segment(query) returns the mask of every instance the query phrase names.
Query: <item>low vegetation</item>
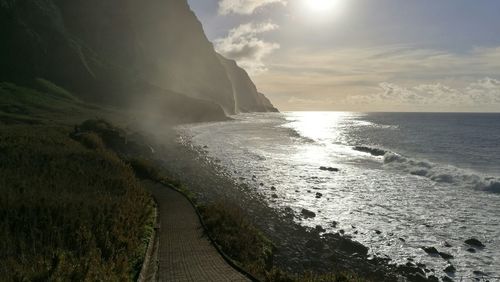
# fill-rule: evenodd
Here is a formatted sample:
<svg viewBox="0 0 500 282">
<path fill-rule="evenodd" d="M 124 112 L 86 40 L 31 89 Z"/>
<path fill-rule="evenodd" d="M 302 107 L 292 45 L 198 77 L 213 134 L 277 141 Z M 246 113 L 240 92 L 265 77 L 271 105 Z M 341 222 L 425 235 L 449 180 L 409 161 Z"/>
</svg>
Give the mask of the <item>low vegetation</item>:
<svg viewBox="0 0 500 282">
<path fill-rule="evenodd" d="M 210 205 L 198 207 L 203 218 L 209 234 L 225 253 L 241 267 L 250 273 L 261 281 L 278 282 L 361 282 L 367 280 L 350 273 L 336 273 L 320 274 L 312 273 L 294 274 L 286 272 L 277 267 L 273 263 L 273 256 L 275 249 L 272 243 L 255 227 L 249 222 L 243 211 L 239 208 L 226 203 L 219 203 Z"/>
<path fill-rule="evenodd" d="M 7 281 L 43 281 L 47 280 L 74 281 L 102 280 L 107 281 L 133 281 L 140 268 L 152 224 L 153 202 L 135 177 L 131 167 L 105 146 L 104 142 L 97 132 L 88 132 L 78 141 L 69 137 L 72 128 L 43 125 L 2 125 L 0 129 L 0 234 L 0 276 Z"/>
<path fill-rule="evenodd" d="M 39 79 L 29 88 L 0 82 L 0 241 L 0 280 L 13 281 L 131 281 L 137 278 L 148 241 L 153 231 L 154 217 L 154 202 L 141 186 L 137 178 L 146 178 L 174 185 L 188 195 L 190 191 L 176 180 L 165 176 L 150 158 L 151 148 L 146 145 L 129 140 L 124 131 L 102 119 L 93 119 L 80 123 L 86 117 L 104 113 L 104 111 L 80 101 L 67 91 L 47 81 Z M 274 246 L 261 232 L 250 223 L 241 208 L 225 203 L 219 203 L 199 208 L 210 234 L 225 253 L 244 269 L 263 281 L 365 281 L 349 274 L 337 274 L 317 275 L 310 273 L 294 275 L 282 271 L 273 264 Z"/>
</svg>

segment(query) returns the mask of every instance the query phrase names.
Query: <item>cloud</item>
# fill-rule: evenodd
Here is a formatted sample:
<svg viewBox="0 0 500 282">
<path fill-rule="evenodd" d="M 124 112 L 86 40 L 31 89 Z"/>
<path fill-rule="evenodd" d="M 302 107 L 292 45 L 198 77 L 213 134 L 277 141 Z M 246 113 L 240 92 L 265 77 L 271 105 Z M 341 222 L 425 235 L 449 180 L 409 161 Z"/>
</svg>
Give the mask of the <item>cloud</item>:
<svg viewBox="0 0 500 282">
<path fill-rule="evenodd" d="M 270 96 L 273 101 L 283 110 L 358 110 L 363 111 L 380 110 L 426 110 L 473 111 L 500 111 L 498 80 L 492 78 L 500 78 L 500 48 L 476 48 L 466 52 L 456 53 L 442 50 L 422 49 L 409 46 L 381 46 L 369 48 L 344 48 L 323 50 L 310 48 L 282 50 L 266 60 L 267 72 L 259 74 L 253 77 L 260 90 Z M 422 109 L 413 109 L 412 103 Z"/>
<path fill-rule="evenodd" d="M 270 22 L 265 23 L 251 23 L 243 24 L 230 30 L 228 35 L 224 38 L 214 40 L 215 47 L 218 52 L 227 57 L 235 60 L 250 73 L 257 73 L 265 71 L 266 68 L 263 62 L 263 58 L 280 48 L 280 44 L 265 41 L 257 36 L 261 34 L 278 29 L 280 27 Z"/>
<path fill-rule="evenodd" d="M 354 95 L 346 97 L 337 104 L 348 105 L 369 105 L 376 109 L 380 109 L 387 108 L 395 110 L 406 110 L 411 109 L 419 111 L 444 111 L 457 110 L 462 111 L 482 109 L 500 110 L 500 81 L 487 77 L 471 83 L 463 88 L 455 88 L 441 83 L 429 84 L 424 84 L 408 87 L 404 87 L 394 83 L 383 82 L 379 84 L 379 91 L 373 94 Z"/>
<path fill-rule="evenodd" d="M 240 14 L 244 14 L 248 15 L 253 13 L 257 9 L 264 6 L 275 3 L 286 5 L 287 1 L 285 0 L 219 0 L 219 14 L 226 15 L 231 13 Z"/>
</svg>

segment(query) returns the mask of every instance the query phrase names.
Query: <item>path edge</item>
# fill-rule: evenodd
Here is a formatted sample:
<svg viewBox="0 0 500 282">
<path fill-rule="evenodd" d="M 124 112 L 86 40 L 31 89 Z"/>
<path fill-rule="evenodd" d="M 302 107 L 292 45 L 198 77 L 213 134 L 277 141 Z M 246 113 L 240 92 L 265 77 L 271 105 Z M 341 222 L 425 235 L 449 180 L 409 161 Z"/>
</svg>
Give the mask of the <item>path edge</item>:
<svg viewBox="0 0 500 282">
<path fill-rule="evenodd" d="M 153 255 L 156 241 L 158 239 L 159 223 L 159 214 L 158 203 L 154 199 L 155 205 L 155 219 L 153 231 L 150 237 L 147 248 L 144 258 L 140 273 L 137 279 L 137 282 L 147 282 L 147 275 L 150 270 L 150 268 L 156 266 L 154 272 L 154 276 L 156 277 L 158 273 L 158 268 L 157 266 L 158 262 L 150 261 L 153 259 Z"/>
<path fill-rule="evenodd" d="M 247 278 L 254 282 L 260 282 L 260 280 L 242 268 L 224 252 L 212 237 L 209 233 L 205 223 L 203 219 L 196 206 L 189 196 L 187 196 L 185 192 L 182 191 L 170 183 L 166 183 L 161 181 L 152 181 L 164 186 L 169 189 L 171 189 L 183 196 L 190 204 L 193 208 L 204 230 L 204 234 L 206 235 L 210 242 L 215 248 L 216 250 L 229 265 L 234 269 L 243 275 Z"/>
</svg>

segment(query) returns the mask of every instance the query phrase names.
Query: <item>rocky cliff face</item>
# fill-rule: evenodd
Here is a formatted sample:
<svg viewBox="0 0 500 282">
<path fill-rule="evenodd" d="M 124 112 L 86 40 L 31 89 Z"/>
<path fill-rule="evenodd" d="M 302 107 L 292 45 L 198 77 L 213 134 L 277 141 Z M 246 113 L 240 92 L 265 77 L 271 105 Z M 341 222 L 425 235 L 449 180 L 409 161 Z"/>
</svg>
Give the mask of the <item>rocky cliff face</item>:
<svg viewBox="0 0 500 282">
<path fill-rule="evenodd" d="M 180 108 L 169 106 L 169 97 L 175 96 L 175 104 L 192 103 L 200 105 L 216 104 L 227 114 L 251 111 L 274 111 L 275 109 L 263 95 L 258 93 L 246 72 L 217 54 L 205 36 L 201 25 L 189 7 L 186 0 L 72 0 L 0 0 L 0 61 L 1 65 L 0 80 L 25 80 L 31 77 L 43 77 L 81 94 L 86 99 L 127 104 L 140 100 L 141 92 L 154 90 L 155 95 L 165 96 L 165 111 Z M 187 105 L 181 108 L 189 109 Z"/>
<path fill-rule="evenodd" d="M 230 60 L 220 55 L 217 56 L 224 67 L 232 86 L 232 91 L 234 96 L 236 113 L 249 112 L 276 112 L 278 111 L 262 93 L 259 93 L 255 85 L 252 81 L 248 74 L 244 69 L 240 68 L 234 60 Z"/>
</svg>

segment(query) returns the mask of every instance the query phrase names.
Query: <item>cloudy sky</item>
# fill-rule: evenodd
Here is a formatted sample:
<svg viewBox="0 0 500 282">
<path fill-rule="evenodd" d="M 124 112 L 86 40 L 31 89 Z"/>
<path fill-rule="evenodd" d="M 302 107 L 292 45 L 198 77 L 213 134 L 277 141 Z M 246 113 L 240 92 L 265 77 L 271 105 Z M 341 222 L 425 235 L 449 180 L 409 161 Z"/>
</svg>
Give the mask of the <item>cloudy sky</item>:
<svg viewBox="0 0 500 282">
<path fill-rule="evenodd" d="M 264 93 L 282 110 L 407 111 L 500 111 L 500 0 L 323 0 L 189 0 L 191 7 L 203 24 L 206 34 L 219 52 L 230 58 L 234 59 L 250 73 L 260 91 Z"/>
</svg>

